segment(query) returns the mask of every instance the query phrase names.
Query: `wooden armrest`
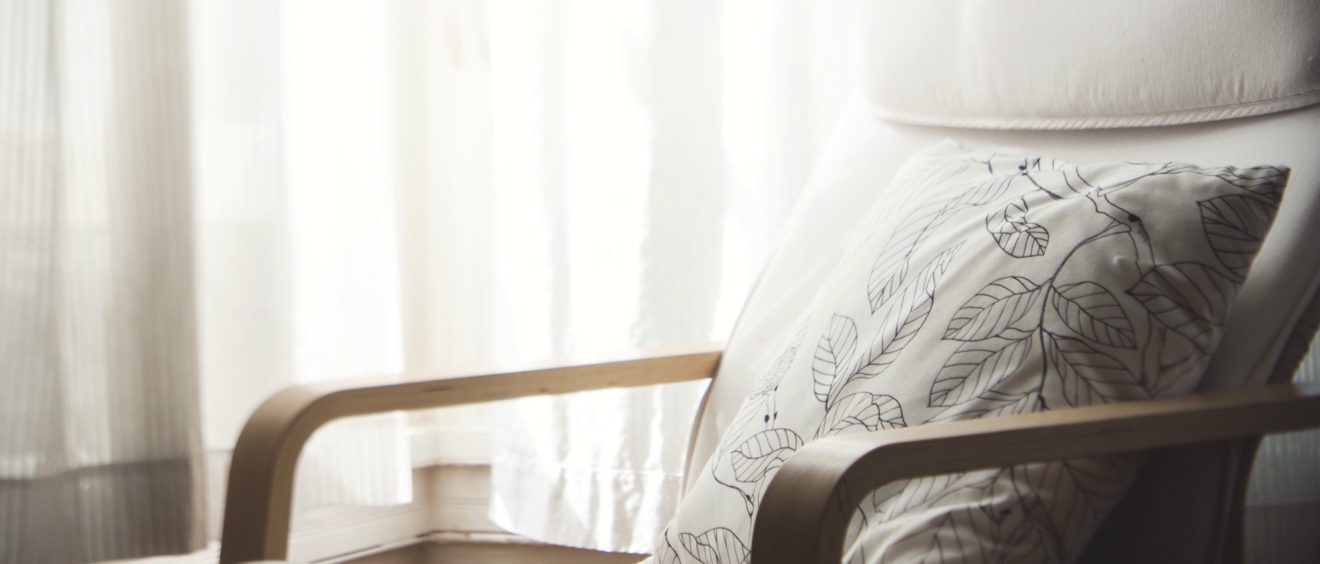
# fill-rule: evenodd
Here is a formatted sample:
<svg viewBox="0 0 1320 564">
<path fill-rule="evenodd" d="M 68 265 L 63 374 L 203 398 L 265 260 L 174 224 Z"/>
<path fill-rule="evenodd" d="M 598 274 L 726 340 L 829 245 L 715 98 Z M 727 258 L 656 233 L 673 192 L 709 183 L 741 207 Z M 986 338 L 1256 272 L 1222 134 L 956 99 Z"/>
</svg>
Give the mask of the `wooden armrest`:
<svg viewBox="0 0 1320 564">
<path fill-rule="evenodd" d="M 854 508 L 875 488 L 900 479 L 1021 464 L 1087 457 L 1251 436 L 1320 426 L 1320 384 L 1285 384 L 1224 393 L 1209 393 L 1170 399 L 1130 402 L 987 419 L 931 424 L 902 429 L 831 437 L 809 443 L 788 459 L 769 485 L 755 521 L 751 552 L 755 564 L 816 562 L 836 564 L 841 560 L 846 526 Z"/>
<path fill-rule="evenodd" d="M 639 352 L 623 358 L 572 366 L 544 367 L 473 376 L 435 378 L 421 381 L 357 382 L 294 386 L 281 391 L 265 401 L 248 420 L 234 448 L 228 480 L 220 559 L 222 564 L 261 560 L 282 560 L 286 557 L 294 467 L 305 443 L 314 431 L 334 419 L 348 416 L 484 402 L 536 395 L 558 394 L 597 389 L 667 383 L 708 378 L 714 374 L 722 351 L 718 344 Z"/>
</svg>

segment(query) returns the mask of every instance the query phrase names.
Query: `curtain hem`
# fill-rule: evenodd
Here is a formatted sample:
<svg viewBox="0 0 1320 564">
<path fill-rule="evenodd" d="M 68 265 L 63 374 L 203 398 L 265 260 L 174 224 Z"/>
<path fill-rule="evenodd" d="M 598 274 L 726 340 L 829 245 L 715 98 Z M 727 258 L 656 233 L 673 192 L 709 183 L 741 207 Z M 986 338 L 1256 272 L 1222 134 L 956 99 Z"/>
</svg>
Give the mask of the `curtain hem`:
<svg viewBox="0 0 1320 564">
<path fill-rule="evenodd" d="M 206 547 L 206 536 L 201 517 L 205 509 L 202 482 L 203 467 L 197 459 L 188 458 L 113 464 L 74 469 L 47 477 L 31 479 L 0 479 L 0 562 L 86 562 L 189 553 Z"/>
<path fill-rule="evenodd" d="M 675 510 L 681 487 L 682 474 L 662 471 L 638 471 L 622 469 L 564 467 L 556 461 L 504 455 L 492 461 L 492 490 L 489 517 L 494 524 L 507 531 L 541 542 L 598 551 L 649 554 L 654 548 L 666 523 Z"/>
</svg>

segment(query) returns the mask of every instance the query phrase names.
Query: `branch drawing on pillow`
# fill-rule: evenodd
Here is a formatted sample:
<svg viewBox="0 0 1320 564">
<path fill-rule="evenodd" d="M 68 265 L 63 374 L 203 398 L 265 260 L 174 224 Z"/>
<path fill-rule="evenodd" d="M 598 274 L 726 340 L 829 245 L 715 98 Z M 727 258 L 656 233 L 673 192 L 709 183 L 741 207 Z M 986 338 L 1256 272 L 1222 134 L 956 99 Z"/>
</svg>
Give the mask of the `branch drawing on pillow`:
<svg viewBox="0 0 1320 564">
<path fill-rule="evenodd" d="M 1071 248 L 1048 278 L 1037 282 L 1022 276 L 1005 276 L 987 284 L 956 311 L 945 330 L 943 339 L 961 342 L 931 383 L 928 407 L 946 409 L 929 421 L 992 416 L 1050 409 L 1046 396 L 1059 398 L 1072 407 L 1151 397 L 1167 392 L 1174 382 L 1157 378 L 1188 358 L 1204 359 L 1217 343 L 1218 329 L 1278 206 L 1271 190 L 1198 200 L 1204 235 L 1220 265 L 1191 262 L 1158 263 L 1140 217 L 1114 202 L 1115 195 L 1149 176 L 1167 173 L 1180 165 L 1167 166 L 1105 187 L 1090 184 L 1076 167 L 1063 173 L 1063 186 L 1091 201 L 1095 212 L 1110 218 L 1109 223 Z M 1061 555 L 1088 533 L 1119 500 L 1137 465 L 1123 462 L 1131 456 L 1065 461 L 999 470 L 1010 473 L 1009 481 L 1034 484 L 1014 492 L 1020 518 L 1036 510 L 1050 513 L 1030 526 L 1038 531 L 1040 522 L 1055 525 L 1035 544 L 1026 541 L 1028 521 L 1014 518 L 1011 510 L 999 513 L 966 509 L 947 515 L 929 536 L 931 554 L 941 554 L 944 542 L 967 546 L 966 533 L 993 530 L 991 537 L 1031 554 Z M 1126 238 L 1137 283 L 1120 291 L 1140 302 L 1156 330 L 1145 332 L 1146 341 L 1139 344 L 1134 325 L 1113 291 L 1092 280 L 1064 280 L 1061 275 L 1077 253 L 1110 237 Z M 1046 227 L 1025 220 L 1031 193 L 986 217 L 987 231 L 1001 249 L 1014 258 L 1041 256 L 1049 242 Z M 873 498 L 871 510 L 887 520 L 930 505 L 958 491 L 988 487 L 999 480 L 984 478 L 982 472 L 910 480 L 902 492 L 923 492 L 901 498 Z M 1037 492 L 1061 487 L 1079 492 L 1072 503 L 1039 504 L 1030 498 Z M 1037 346 L 1044 360 L 1037 378 L 1023 382 L 1018 371 Z M 1141 351 L 1135 371 L 1113 354 L 1121 350 Z M 1174 354 L 1175 363 L 1160 362 L 1181 344 L 1191 344 L 1201 355 Z M 1033 183 L 1053 201 L 1067 197 L 1046 189 L 1033 179 Z M 1246 181 L 1242 185 L 1263 188 L 1271 184 Z M 1215 174 L 1221 179 L 1233 174 L 1229 168 Z"/>
<path fill-rule="evenodd" d="M 1196 386 L 1221 335 L 1221 327 L 1275 216 L 1289 172 L 1285 167 L 1204 168 L 1178 163 L 1105 163 L 1079 166 L 1056 160 L 974 152 L 946 143 L 912 156 L 854 231 L 846 253 L 797 314 L 799 321 L 760 365 L 757 377 L 657 549 L 659 562 L 746 562 L 755 515 L 773 475 L 807 442 L 846 433 L 874 432 L 942 421 L 994 417 L 1187 393 Z M 1136 475 L 1140 454 L 1045 463 L 915 478 L 883 486 L 853 510 L 848 533 L 849 561 L 1042 562 L 1075 560 Z"/>
<path fill-rule="evenodd" d="M 774 358 L 757 379 L 754 390 L 744 401 L 716 449 L 713 459 L 718 462 L 711 469 L 711 474 L 716 482 L 737 492 L 743 501 L 749 521 L 758 505 L 771 476 L 804 441 L 795 431 L 776 427 L 778 416 L 776 393 L 780 382 L 795 362 L 800 345 L 806 334 L 810 316 L 798 323 L 789 342 L 780 354 Z"/>
</svg>

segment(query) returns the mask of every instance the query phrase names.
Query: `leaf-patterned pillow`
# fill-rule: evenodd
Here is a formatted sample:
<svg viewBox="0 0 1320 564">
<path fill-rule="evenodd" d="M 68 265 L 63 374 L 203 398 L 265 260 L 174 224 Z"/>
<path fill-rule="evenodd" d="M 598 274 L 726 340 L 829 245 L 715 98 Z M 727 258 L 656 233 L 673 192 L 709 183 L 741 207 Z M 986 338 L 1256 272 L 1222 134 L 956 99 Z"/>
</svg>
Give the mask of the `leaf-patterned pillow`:
<svg viewBox="0 0 1320 564">
<path fill-rule="evenodd" d="M 874 205 L 844 260 L 817 292 L 788 343 L 768 353 L 761 376 L 679 508 L 653 558 L 661 562 L 746 562 L 753 519 L 770 479 L 794 451 L 811 440 L 840 433 L 875 431 L 944 420 L 976 418 L 1188 393 L 1200 380 L 1230 305 L 1274 217 L 1288 173 L 1285 167 L 1203 168 L 1180 163 L 1072 165 L 1058 160 L 971 151 L 947 142 L 913 156 Z M 872 493 L 854 512 L 847 559 L 855 561 L 1059 562 L 1075 560 L 1130 482 L 1141 460 L 1135 456 L 1117 456 L 928 477 L 890 484 Z"/>
</svg>

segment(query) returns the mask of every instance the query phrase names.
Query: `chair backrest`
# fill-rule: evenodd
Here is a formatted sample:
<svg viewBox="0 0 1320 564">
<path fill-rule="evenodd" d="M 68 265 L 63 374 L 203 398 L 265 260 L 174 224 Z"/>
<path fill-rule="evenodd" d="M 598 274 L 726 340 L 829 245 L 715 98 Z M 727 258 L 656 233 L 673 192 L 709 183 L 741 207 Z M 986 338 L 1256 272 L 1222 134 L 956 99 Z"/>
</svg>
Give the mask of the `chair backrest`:
<svg viewBox="0 0 1320 564">
<path fill-rule="evenodd" d="M 1201 389 L 1234 389 L 1269 379 L 1294 328 L 1307 343 L 1315 324 L 1297 323 L 1320 286 L 1320 255 L 1312 247 L 1320 236 L 1320 128 L 1320 1 L 1280 0 L 1247 3 L 1231 0 L 984 1 L 975 0 L 875 1 L 859 2 L 859 90 L 795 209 L 779 246 L 744 308 L 695 429 L 688 476 L 697 475 L 767 359 L 763 349 L 786 339 L 810 292 L 839 262 L 846 237 L 902 162 L 915 151 L 947 137 L 975 146 L 1008 146 L 1077 163 L 1102 160 L 1184 161 L 1207 166 L 1277 164 L 1293 167 L 1279 215 L 1236 302 Z M 1209 547 L 1235 518 L 1232 509 L 1240 504 L 1244 464 L 1255 445 L 1239 444 L 1151 457 L 1135 489 L 1160 493 L 1165 509 L 1204 520 L 1184 532 Z M 1144 506 L 1118 509 L 1119 514 L 1156 511 Z M 1100 537 L 1129 534 L 1105 530 Z"/>
</svg>

